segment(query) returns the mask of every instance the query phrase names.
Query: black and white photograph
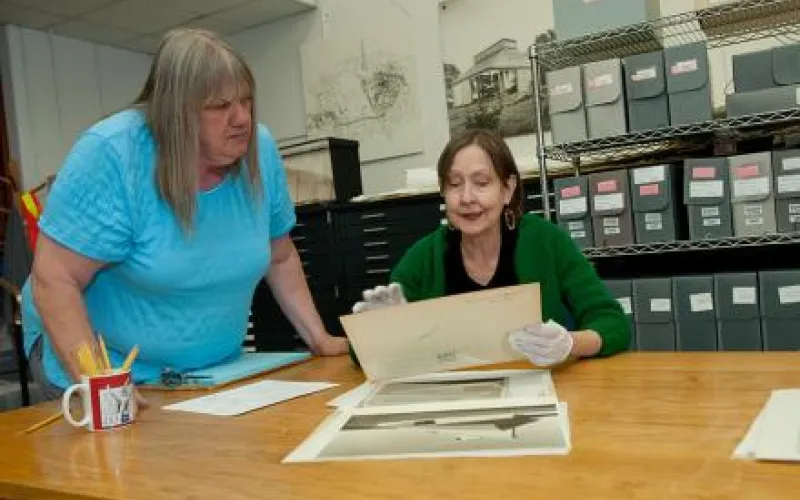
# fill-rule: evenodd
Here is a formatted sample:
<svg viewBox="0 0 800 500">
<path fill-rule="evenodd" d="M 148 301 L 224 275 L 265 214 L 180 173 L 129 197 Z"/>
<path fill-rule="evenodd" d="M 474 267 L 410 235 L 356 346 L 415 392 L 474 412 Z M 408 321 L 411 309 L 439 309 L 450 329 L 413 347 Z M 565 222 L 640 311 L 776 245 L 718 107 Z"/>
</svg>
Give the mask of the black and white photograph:
<svg viewBox="0 0 800 500">
<path fill-rule="evenodd" d="M 312 436 L 288 457 L 286 461 L 315 461 L 442 457 L 447 456 L 494 456 L 567 454 L 569 449 L 569 442 L 566 416 L 559 404 L 537 404 L 516 399 L 491 403 L 425 404 L 379 409 L 356 409 L 344 410 L 320 426 Z"/>
<path fill-rule="evenodd" d="M 550 372 L 546 370 L 489 370 L 485 371 L 462 371 L 428 374 L 375 384 L 373 388 L 361 402 L 360 407 L 396 406 L 410 404 L 458 401 L 497 400 L 521 397 L 538 399 L 543 403 L 553 403 L 557 400 Z"/>
<path fill-rule="evenodd" d="M 533 76 L 528 50 L 533 43 L 552 40 L 554 36 L 551 8 L 547 2 L 532 2 L 525 0 L 506 0 L 500 4 L 483 0 L 445 0 L 440 3 L 439 15 L 448 118 L 452 136 L 467 128 L 487 128 L 495 130 L 505 137 L 515 137 L 535 133 L 535 118 L 533 112 Z M 546 131 L 550 124 L 543 123 Z"/>
<path fill-rule="evenodd" d="M 381 387 L 370 397 L 364 402 L 364 406 L 388 406 L 439 401 L 451 401 L 500 398 L 505 394 L 508 379 L 495 377 L 470 380 L 456 380 L 452 381 L 440 380 L 390 383 Z"/>
</svg>

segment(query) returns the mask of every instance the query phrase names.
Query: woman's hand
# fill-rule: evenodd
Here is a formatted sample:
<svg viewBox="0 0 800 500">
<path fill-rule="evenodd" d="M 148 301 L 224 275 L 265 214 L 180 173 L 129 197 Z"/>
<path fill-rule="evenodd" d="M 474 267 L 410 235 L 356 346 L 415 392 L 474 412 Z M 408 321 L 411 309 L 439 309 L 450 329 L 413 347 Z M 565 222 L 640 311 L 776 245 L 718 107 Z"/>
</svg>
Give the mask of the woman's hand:
<svg viewBox="0 0 800 500">
<path fill-rule="evenodd" d="M 363 296 L 364 300 L 355 304 L 352 309 L 353 313 L 357 313 L 399 305 L 405 304 L 407 302 L 404 296 L 401 285 L 397 283 L 393 283 L 388 286 L 378 286 L 374 288 L 363 291 Z"/>
<path fill-rule="evenodd" d="M 315 354 L 326 356 L 333 356 L 347 354 L 349 349 L 349 343 L 347 337 L 338 337 L 327 334 L 315 343 L 314 350 Z"/>
<path fill-rule="evenodd" d="M 523 354 L 533 363 L 540 366 L 549 366 L 561 363 L 567 359 L 572 351 L 574 343 L 573 335 L 556 322 L 551 320 L 545 323 L 527 325 L 521 329 L 513 332 L 509 336 L 509 343 L 514 349 Z"/>
</svg>

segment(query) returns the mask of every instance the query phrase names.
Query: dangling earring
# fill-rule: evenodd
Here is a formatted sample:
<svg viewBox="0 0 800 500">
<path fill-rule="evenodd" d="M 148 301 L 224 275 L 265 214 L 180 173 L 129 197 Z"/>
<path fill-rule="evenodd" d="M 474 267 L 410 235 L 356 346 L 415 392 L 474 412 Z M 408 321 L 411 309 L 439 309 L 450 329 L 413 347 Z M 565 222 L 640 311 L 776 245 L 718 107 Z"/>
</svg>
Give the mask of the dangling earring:
<svg viewBox="0 0 800 500">
<path fill-rule="evenodd" d="M 449 218 L 446 218 L 447 223 L 447 227 L 449 231 L 456 231 L 457 229 L 451 222 Z"/>
<path fill-rule="evenodd" d="M 510 207 L 506 206 L 504 213 L 505 224 L 509 231 L 515 230 L 516 226 L 516 218 L 513 212 Z"/>
</svg>

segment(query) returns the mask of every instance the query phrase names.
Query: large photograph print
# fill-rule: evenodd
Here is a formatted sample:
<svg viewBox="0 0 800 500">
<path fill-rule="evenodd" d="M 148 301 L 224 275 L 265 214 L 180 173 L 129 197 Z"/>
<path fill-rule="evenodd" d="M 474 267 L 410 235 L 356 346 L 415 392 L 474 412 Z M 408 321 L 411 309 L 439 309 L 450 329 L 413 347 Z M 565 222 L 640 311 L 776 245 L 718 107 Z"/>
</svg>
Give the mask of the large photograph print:
<svg viewBox="0 0 800 500">
<path fill-rule="evenodd" d="M 336 436 L 320 453 L 320 459 L 336 458 L 381 457 L 391 457 L 403 455 L 446 455 L 458 452 L 469 452 L 535 449 L 555 449 L 564 447 L 566 443 L 561 432 L 556 404 L 543 407 L 531 406 L 490 409 L 429 412 L 374 415 L 352 415 Z"/>
<path fill-rule="evenodd" d="M 483 0 L 443 0 L 440 4 L 439 20 L 450 133 L 454 135 L 467 128 L 491 128 L 505 137 L 525 136 L 535 132 L 533 78 L 528 49 L 535 42 L 542 42 L 554 39 L 551 1 L 509 0 L 494 2 Z M 550 130 L 546 120 L 542 128 Z"/>
<path fill-rule="evenodd" d="M 491 402 L 474 401 L 469 403 L 427 404 L 374 408 L 349 409 L 340 411 L 327 421 L 304 443 L 287 458 L 286 462 L 449 457 L 460 456 L 498 456 L 566 454 L 569 450 L 566 417 L 559 404 L 540 404 L 524 400 L 517 399 Z"/>
</svg>

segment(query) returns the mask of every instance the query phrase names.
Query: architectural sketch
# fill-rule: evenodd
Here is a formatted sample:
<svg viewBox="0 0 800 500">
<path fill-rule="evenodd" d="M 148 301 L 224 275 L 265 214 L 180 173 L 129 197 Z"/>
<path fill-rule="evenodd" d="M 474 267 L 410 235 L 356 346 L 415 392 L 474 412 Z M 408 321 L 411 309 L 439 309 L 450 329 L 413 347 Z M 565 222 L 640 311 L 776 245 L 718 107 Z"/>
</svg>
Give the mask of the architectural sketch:
<svg viewBox="0 0 800 500">
<path fill-rule="evenodd" d="M 411 51 L 413 43 L 411 37 L 388 36 L 381 38 L 356 35 L 349 37 L 338 36 L 334 39 L 323 39 L 307 43 L 301 49 L 301 53 L 308 137 L 332 136 L 359 141 L 359 153 L 362 161 L 367 161 L 415 153 L 422 150 L 421 121 L 415 59 Z M 398 17 L 397 22 L 402 24 L 404 18 Z"/>
</svg>

